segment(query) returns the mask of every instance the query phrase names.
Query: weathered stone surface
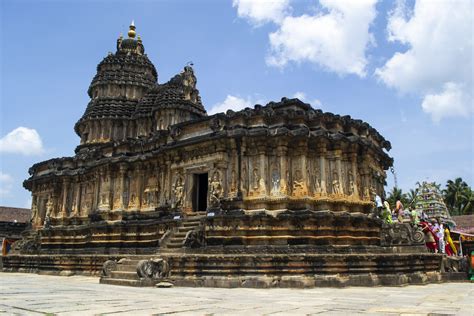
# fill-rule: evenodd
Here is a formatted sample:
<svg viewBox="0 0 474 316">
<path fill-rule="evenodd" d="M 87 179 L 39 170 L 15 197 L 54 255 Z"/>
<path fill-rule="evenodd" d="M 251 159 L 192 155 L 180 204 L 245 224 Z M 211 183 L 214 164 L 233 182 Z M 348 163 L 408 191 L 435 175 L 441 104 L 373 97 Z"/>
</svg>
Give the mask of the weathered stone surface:
<svg viewBox="0 0 474 316">
<path fill-rule="evenodd" d="M 386 225 L 371 216 L 375 193 L 382 197 L 386 173 L 393 161 L 386 151 L 390 150 L 390 143 L 368 124 L 350 117 L 322 112 L 297 99 L 282 98 L 279 102 L 208 116 L 201 101 L 193 68 L 189 66 L 165 83 L 157 84 L 158 75 L 132 25 L 127 39 L 118 38 L 116 52 L 106 57 L 99 65 L 88 91 L 91 99 L 83 116 L 74 127 L 81 139 L 73 157 L 56 158 L 33 165 L 23 186 L 32 192 L 32 229 L 14 247 L 13 253 L 4 259 L 5 270 L 51 273 L 103 274 L 101 283 L 137 286 L 153 286 L 160 281 L 168 280 L 177 285 L 225 287 L 297 287 L 402 284 L 440 280 L 441 256 L 425 253 L 419 233 L 407 225 Z"/>
</svg>

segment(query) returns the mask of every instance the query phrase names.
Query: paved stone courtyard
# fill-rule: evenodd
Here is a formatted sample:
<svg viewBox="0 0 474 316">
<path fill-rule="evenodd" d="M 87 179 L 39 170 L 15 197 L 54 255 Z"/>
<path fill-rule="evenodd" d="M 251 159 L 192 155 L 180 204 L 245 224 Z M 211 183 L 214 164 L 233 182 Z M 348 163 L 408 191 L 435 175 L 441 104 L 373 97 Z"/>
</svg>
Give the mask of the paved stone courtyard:
<svg viewBox="0 0 474 316">
<path fill-rule="evenodd" d="M 0 273 L 0 314 L 13 315 L 96 315 L 118 314 L 125 315 L 164 315 L 168 314 L 187 315 L 308 315 L 317 314 L 344 315 L 365 314 L 388 315 L 474 315 L 474 283 L 451 283 L 420 286 L 366 288 L 355 287 L 339 289 L 329 288 L 301 289 L 250 289 L 188 288 L 135 288 L 98 284 L 98 278 L 79 276 L 66 277 L 13 273 Z"/>
</svg>

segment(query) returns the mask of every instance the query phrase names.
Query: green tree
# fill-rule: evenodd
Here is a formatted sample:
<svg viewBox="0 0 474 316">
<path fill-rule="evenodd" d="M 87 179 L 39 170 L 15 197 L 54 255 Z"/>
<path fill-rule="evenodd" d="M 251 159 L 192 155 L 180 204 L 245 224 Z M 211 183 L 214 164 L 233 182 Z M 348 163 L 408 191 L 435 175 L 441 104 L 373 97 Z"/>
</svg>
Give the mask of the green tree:
<svg viewBox="0 0 474 316">
<path fill-rule="evenodd" d="M 417 198 L 418 193 L 418 189 L 409 189 L 411 190 L 407 193 L 405 195 L 406 198 L 408 203 L 407 207 L 411 208 L 415 208 L 417 200 L 418 196 Z"/>
<path fill-rule="evenodd" d="M 447 180 L 446 189 L 442 190 L 445 203 L 449 210 L 451 215 L 459 215 L 463 214 L 463 209 L 462 205 L 463 199 L 463 193 L 464 195 L 464 201 L 468 195 L 466 192 L 467 190 L 471 191 L 466 182 L 464 182 L 460 177 L 453 180 Z"/>
<path fill-rule="evenodd" d="M 396 205 L 396 201 L 399 200 L 400 200 L 405 207 L 407 206 L 409 202 L 407 198 L 406 194 L 403 193 L 402 189 L 395 187 L 393 187 L 392 191 L 389 192 L 386 200 L 388 201 L 392 209 L 394 209 Z"/>
<path fill-rule="evenodd" d="M 465 189 L 465 191 L 461 194 L 461 198 L 462 212 L 463 215 L 474 215 L 474 191 L 469 187 Z"/>
</svg>

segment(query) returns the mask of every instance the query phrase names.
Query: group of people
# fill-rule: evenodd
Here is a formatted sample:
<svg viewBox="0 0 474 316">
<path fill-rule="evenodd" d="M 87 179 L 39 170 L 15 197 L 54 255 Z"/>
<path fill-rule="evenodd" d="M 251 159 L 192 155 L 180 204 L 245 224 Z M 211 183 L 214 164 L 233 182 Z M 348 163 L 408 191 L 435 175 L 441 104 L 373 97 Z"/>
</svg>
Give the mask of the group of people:
<svg viewBox="0 0 474 316">
<path fill-rule="evenodd" d="M 430 220 L 423 210 L 420 215 L 415 209 L 410 210 L 410 209 L 405 210 L 401 201 L 397 201 L 393 212 L 388 201 L 383 201 L 378 195 L 375 197 L 376 211 L 376 216 L 381 218 L 385 222 L 389 224 L 396 222 L 402 223 L 406 222 L 410 222 L 412 226 L 421 228 L 425 236 L 425 243 L 427 248 L 434 253 L 441 253 L 450 256 L 457 255 L 458 251 L 451 237 L 449 226 L 441 221 L 440 218 Z"/>
</svg>

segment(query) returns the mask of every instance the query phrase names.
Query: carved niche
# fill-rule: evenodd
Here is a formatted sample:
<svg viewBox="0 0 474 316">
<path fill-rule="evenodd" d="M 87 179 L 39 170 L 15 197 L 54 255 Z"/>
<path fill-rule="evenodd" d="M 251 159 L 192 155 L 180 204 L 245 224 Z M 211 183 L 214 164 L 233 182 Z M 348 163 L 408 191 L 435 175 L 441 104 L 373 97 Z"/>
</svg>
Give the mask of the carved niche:
<svg viewBox="0 0 474 316">
<path fill-rule="evenodd" d="M 159 183 L 156 176 L 154 175 L 147 179 L 142 200 L 142 205 L 147 208 L 153 208 L 157 206 L 158 205 L 159 193 Z"/>
</svg>

